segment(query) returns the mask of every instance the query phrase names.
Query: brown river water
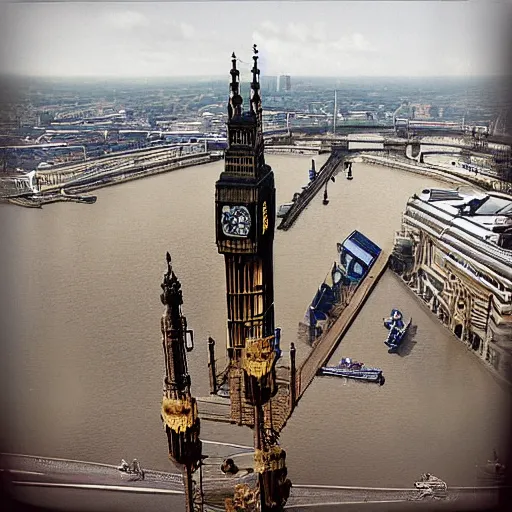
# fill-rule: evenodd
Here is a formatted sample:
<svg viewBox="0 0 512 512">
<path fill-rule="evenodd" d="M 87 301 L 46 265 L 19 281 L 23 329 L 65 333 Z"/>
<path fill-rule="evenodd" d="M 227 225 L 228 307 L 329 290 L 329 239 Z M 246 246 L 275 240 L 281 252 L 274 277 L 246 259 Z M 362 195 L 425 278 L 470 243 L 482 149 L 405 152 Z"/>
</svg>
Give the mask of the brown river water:
<svg viewBox="0 0 512 512">
<path fill-rule="evenodd" d="M 160 323 L 163 308 L 159 299 L 161 279 L 166 268 L 165 253 L 169 250 L 184 293 L 183 311 L 195 333 L 196 348 L 188 355 L 194 395 L 208 395 L 207 336 L 216 339 L 219 358 L 224 356 L 226 316 L 224 264 L 216 249 L 214 223 L 214 184 L 224 166 L 221 161 L 99 190 L 95 205 L 64 203 L 46 206 L 41 210 L 0 205 L 1 358 L 1 451 L 41 455 L 115 464 L 122 458 L 138 458 L 148 468 L 175 471 L 167 458 L 167 444 L 160 417 L 163 370 Z M 332 359 L 348 356 L 383 369 L 387 382 L 382 386 L 318 376 L 305 394 L 281 436 L 291 479 L 295 483 L 379 486 L 409 486 L 426 470 L 454 485 L 471 485 L 477 482 L 477 467 L 491 458 L 493 448 L 504 453 L 507 448 L 509 393 L 391 272 L 387 270 Z M 447 186 L 431 178 L 356 162 L 351 183 L 341 175 L 329 187 L 330 204 L 324 207 L 320 193 L 288 232 L 275 231 L 275 297 L 276 325 L 282 328 L 283 348 L 287 351 L 314 293 L 337 257 L 336 244 L 357 228 L 386 250 L 390 250 L 408 197 L 428 186 Z M 311 157 L 271 155 L 265 157 L 275 172 L 278 204 L 285 202 L 306 182 Z M 382 319 L 394 307 L 399 307 L 418 329 L 406 356 L 389 355 L 385 346 Z M 252 432 L 247 428 L 202 421 L 202 438 L 252 445 Z M 310 348 L 299 341 L 298 356 L 301 360 Z M 318 169 L 328 156 L 316 157 Z"/>
</svg>

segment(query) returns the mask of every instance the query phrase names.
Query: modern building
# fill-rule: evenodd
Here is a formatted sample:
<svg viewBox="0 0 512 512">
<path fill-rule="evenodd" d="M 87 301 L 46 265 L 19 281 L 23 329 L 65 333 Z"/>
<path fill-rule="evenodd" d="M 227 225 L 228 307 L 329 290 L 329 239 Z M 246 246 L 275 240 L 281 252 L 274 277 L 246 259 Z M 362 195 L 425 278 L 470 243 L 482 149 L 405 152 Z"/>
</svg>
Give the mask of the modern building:
<svg viewBox="0 0 512 512">
<path fill-rule="evenodd" d="M 431 117 L 431 105 L 427 104 L 413 104 L 410 106 L 412 113 L 412 119 L 430 119 Z"/>
<path fill-rule="evenodd" d="M 510 379 L 512 366 L 512 198 L 499 193 L 465 194 L 457 190 L 426 189 L 408 201 L 403 217 L 402 230 L 397 235 L 390 265 L 422 299 L 446 326 L 484 361 L 503 376 Z"/>
<path fill-rule="evenodd" d="M 291 90 L 291 77 L 288 75 L 281 75 L 277 77 L 277 88 L 276 88 L 278 92 L 290 92 Z"/>
</svg>

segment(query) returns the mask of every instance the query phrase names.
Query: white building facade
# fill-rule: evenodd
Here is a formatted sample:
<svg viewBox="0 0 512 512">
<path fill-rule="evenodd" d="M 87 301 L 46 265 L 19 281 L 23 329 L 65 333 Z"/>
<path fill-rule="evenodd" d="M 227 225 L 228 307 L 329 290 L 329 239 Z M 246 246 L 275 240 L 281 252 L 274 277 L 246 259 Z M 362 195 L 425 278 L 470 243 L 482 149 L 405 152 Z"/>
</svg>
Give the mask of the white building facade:
<svg viewBox="0 0 512 512">
<path fill-rule="evenodd" d="M 487 364 L 504 377 L 510 379 L 512 375 L 512 198 L 499 194 L 464 194 L 456 190 L 427 189 L 409 199 L 403 216 L 402 229 L 396 237 L 391 266 L 422 299 L 454 335 L 463 341 Z"/>
</svg>

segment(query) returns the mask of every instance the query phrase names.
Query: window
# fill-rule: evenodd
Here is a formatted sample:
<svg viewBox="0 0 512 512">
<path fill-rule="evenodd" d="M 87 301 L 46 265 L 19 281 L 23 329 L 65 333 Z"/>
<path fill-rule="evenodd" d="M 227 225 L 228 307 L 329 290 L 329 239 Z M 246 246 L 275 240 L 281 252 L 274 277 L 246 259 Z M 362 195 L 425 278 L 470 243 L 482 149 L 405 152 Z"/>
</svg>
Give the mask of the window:
<svg viewBox="0 0 512 512">
<path fill-rule="evenodd" d="M 490 347 L 488 347 L 486 356 L 486 360 L 491 363 L 492 366 L 497 369 L 499 366 L 500 355 L 497 351 Z"/>
<path fill-rule="evenodd" d="M 505 199 L 497 197 L 488 196 L 488 199 L 480 206 L 476 210 L 477 215 L 491 215 L 496 214 L 500 209 L 503 214 L 511 205 L 510 200 Z"/>
<path fill-rule="evenodd" d="M 508 231 L 510 232 L 503 233 L 500 237 L 498 245 L 503 248 L 505 249 L 512 250 L 512 231 Z"/>
<path fill-rule="evenodd" d="M 353 269 L 354 274 L 358 275 L 356 276 L 361 276 L 364 274 L 364 270 L 362 266 L 359 262 L 356 261 L 354 264 Z"/>
</svg>

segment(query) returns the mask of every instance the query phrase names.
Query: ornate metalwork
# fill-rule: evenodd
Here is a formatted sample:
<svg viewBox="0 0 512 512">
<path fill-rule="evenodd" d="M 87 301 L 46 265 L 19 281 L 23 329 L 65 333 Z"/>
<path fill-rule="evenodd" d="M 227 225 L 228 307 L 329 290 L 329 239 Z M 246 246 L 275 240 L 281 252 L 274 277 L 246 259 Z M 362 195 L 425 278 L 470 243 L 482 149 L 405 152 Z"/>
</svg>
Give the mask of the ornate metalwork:
<svg viewBox="0 0 512 512">
<path fill-rule="evenodd" d="M 277 445 L 279 442 L 279 432 L 277 432 L 274 428 L 270 427 L 271 428 L 263 428 L 262 431 L 262 441 L 264 446 L 268 446 Z"/>
<path fill-rule="evenodd" d="M 224 206 L 222 209 L 222 218 L 221 220 L 223 233 L 228 236 L 235 237 L 248 237 L 252 223 L 250 214 L 248 210 L 245 206 Z"/>
<path fill-rule="evenodd" d="M 260 509 L 259 504 L 260 493 L 258 488 L 253 488 L 246 484 L 239 484 L 235 486 L 235 490 L 233 498 L 227 498 L 225 502 L 226 512 L 237 512 L 241 511 L 248 512 L 259 512 Z"/>
</svg>

